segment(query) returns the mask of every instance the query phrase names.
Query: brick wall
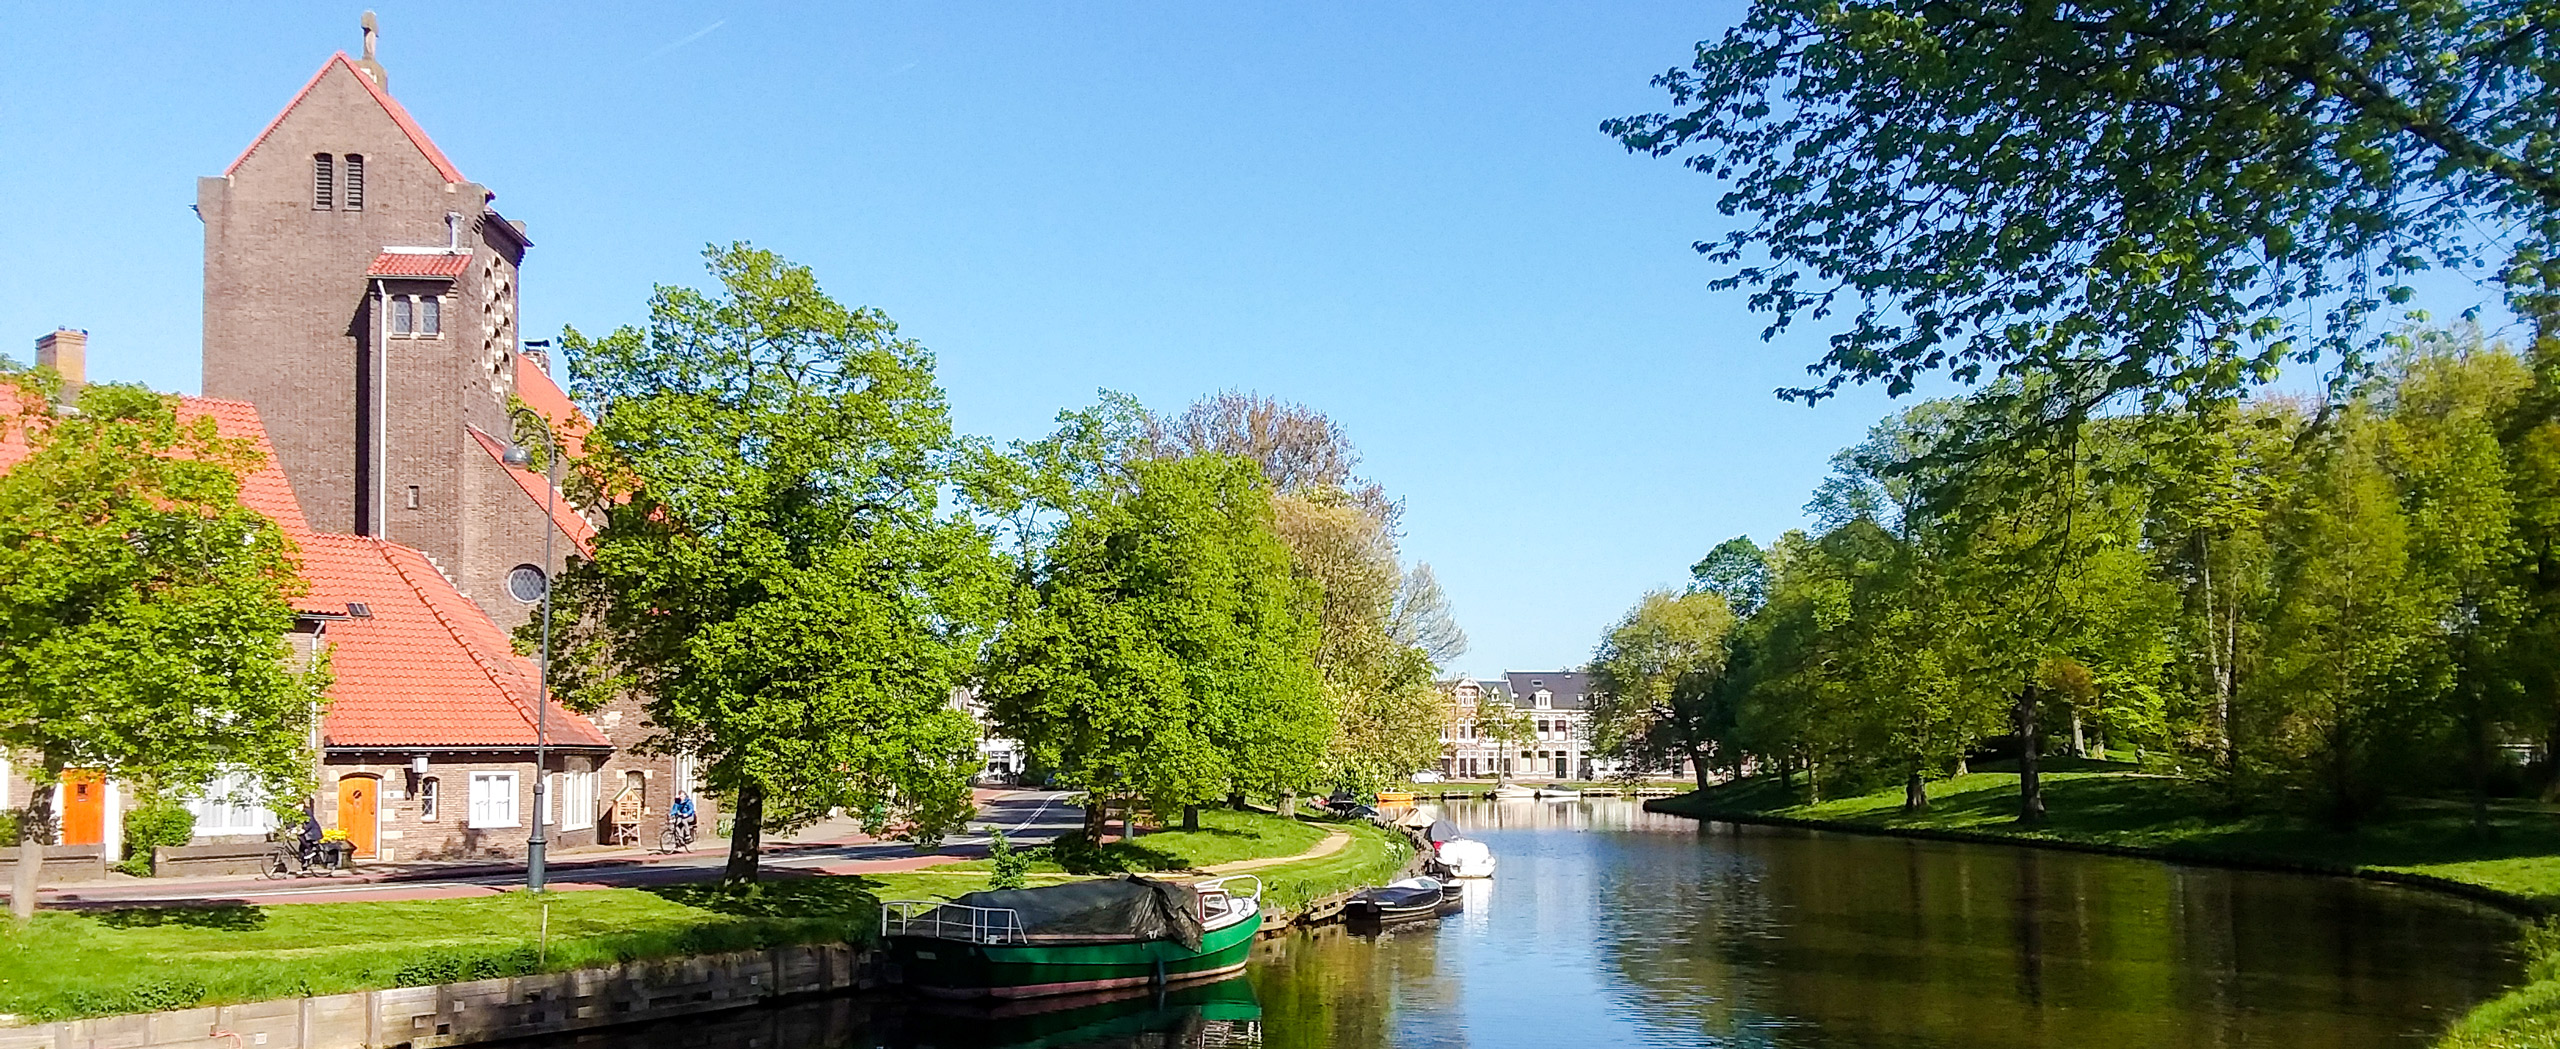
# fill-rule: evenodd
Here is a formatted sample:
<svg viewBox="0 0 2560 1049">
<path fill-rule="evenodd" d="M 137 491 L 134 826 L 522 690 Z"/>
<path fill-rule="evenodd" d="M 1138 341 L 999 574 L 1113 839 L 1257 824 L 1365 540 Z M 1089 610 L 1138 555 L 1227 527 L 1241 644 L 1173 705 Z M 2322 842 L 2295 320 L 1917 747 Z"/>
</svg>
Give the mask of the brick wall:
<svg viewBox="0 0 2560 1049">
<path fill-rule="evenodd" d="M 423 776 L 413 772 L 406 755 L 329 755 L 322 768 L 319 818 L 325 828 L 337 826 L 338 780 L 351 776 L 374 776 L 380 779 L 377 807 L 378 861 L 522 857 L 531 834 L 533 813 L 532 755 L 529 751 L 480 754 L 459 758 L 446 753 L 431 753 L 429 769 Z M 470 789 L 472 772 L 507 772 L 515 774 L 516 820 L 511 826 L 471 827 Z M 600 811 L 563 813 L 560 825 L 548 835 L 553 850 L 596 844 Z M 585 772 L 596 768 L 596 755 L 554 752 L 551 759 L 554 772 Z M 433 778 L 437 787 L 436 812 L 431 819 L 423 810 L 424 782 Z M 599 783 L 597 804 L 601 810 L 607 789 Z"/>
</svg>

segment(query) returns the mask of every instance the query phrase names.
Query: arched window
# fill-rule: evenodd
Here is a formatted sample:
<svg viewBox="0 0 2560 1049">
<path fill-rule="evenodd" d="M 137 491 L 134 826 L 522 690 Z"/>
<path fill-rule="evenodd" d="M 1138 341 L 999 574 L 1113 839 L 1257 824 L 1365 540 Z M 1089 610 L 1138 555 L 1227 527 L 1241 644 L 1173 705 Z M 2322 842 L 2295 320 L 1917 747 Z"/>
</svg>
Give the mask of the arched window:
<svg viewBox="0 0 2560 1049">
<path fill-rule="evenodd" d="M 335 175 L 333 159 L 329 154 L 321 153 L 313 156 L 313 208 L 323 210 L 332 208 L 335 196 Z"/>
<path fill-rule="evenodd" d="M 348 154 L 343 157 L 345 192 L 345 208 L 349 210 L 361 210 L 364 206 L 365 183 L 364 178 L 364 157 L 356 154 Z"/>
</svg>

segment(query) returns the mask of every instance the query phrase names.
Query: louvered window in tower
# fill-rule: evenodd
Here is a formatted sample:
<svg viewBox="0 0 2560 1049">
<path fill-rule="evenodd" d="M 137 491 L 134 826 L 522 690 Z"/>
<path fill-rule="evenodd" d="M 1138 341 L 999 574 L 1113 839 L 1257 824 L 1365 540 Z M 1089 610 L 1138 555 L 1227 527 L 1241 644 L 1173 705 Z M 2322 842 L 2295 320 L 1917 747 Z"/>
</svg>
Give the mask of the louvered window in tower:
<svg viewBox="0 0 2560 1049">
<path fill-rule="evenodd" d="M 356 153 L 343 156 L 345 195 L 345 208 L 349 210 L 361 210 L 364 206 L 365 184 L 364 158 Z"/>
<path fill-rule="evenodd" d="M 332 208 L 335 194 L 334 160 L 329 154 L 321 153 L 313 156 L 313 208 L 318 209 Z"/>
</svg>

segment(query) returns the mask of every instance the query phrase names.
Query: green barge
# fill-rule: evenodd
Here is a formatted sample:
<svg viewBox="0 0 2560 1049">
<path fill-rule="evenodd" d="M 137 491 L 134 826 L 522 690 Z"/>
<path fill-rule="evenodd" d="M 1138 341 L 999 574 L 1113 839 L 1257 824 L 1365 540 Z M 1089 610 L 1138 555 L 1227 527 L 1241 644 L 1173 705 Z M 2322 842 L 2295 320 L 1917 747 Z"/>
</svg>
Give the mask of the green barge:
<svg viewBox="0 0 2560 1049">
<path fill-rule="evenodd" d="M 889 901 L 882 908 L 882 934 L 899 981 L 918 993 L 947 998 L 1025 998 L 1188 983 L 1228 975 L 1243 969 L 1262 923 L 1260 880 L 1248 874 L 1185 885 L 1132 876 L 1027 889 L 974 892 L 950 901 Z"/>
</svg>

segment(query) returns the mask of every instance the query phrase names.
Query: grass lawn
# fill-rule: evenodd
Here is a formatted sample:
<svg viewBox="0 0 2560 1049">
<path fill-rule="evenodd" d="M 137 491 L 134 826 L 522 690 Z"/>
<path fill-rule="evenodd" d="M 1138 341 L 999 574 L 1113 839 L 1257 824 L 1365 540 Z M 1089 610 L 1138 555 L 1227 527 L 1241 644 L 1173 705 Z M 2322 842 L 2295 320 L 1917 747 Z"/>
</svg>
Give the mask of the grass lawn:
<svg viewBox="0 0 2560 1049">
<path fill-rule="evenodd" d="M 704 886 L 599 890 L 422 901 L 43 912 L 23 931 L 0 923 L 0 1012 L 31 1022 L 566 970 L 630 960 L 818 942 L 867 941 L 876 933 L 881 900 L 947 898 L 988 887 L 989 865 L 984 860 L 892 874 L 780 879 L 738 896 Z M 1235 860 L 1293 855 L 1313 848 L 1333 826 L 1255 813 L 1204 811 L 1201 832 L 1160 831 L 1100 851 L 1119 870 L 1180 870 Z M 1379 883 L 1410 855 L 1400 836 L 1359 824 L 1348 847 L 1327 856 L 1257 870 L 1273 900 L 1287 907 L 1356 885 Z M 1053 862 L 1035 863 L 1032 885 L 1072 880 Z"/>
<path fill-rule="evenodd" d="M 1756 779 L 1656 802 L 1661 810 L 1702 817 L 1763 815 L 1871 827 L 1925 828 L 2156 850 L 2169 858 L 2288 862 L 2425 875 L 2489 889 L 2560 912 L 2560 810 L 2533 802 L 2493 805 L 2485 834 L 2477 832 L 2465 802 L 2406 800 L 2351 830 L 2339 830 L 2297 815 L 2235 809 L 2208 785 L 2171 777 L 2093 770 L 2049 773 L 2046 777 L 2048 820 L 2040 827 L 2017 826 L 2018 777 L 2010 772 L 1976 773 L 1929 784 L 1930 809 L 1906 815 L 1901 788 L 1809 805 L 1773 780 Z M 2525 948 L 2538 957 L 2527 985 L 2475 1010 L 2448 1034 L 2439 1049 L 2499 1049 L 2560 1046 L 2560 922 L 2548 922 L 2529 931 Z"/>
<path fill-rule="evenodd" d="M 2560 910 L 2560 814 L 2536 803 L 2493 806 L 2487 835 L 2474 833 L 2467 804 L 2429 801 L 2404 802 L 2347 832 L 2292 814 L 2232 809 L 2212 787 L 2183 779 L 2118 772 L 2060 772 L 2046 775 L 2048 820 L 2041 828 L 2017 827 L 2017 776 L 1986 772 L 1929 783 L 1930 810 L 1905 815 L 1900 788 L 1809 805 L 1781 792 L 1774 781 L 1754 780 L 1667 800 L 1658 807 L 1693 815 L 1759 814 L 1869 826 L 1926 828 L 2152 849 L 2191 857 L 2312 863 L 2430 875 L 2484 887 Z"/>
<path fill-rule="evenodd" d="M 862 879 L 811 879 L 773 883 L 751 897 L 733 897 L 705 889 L 601 890 L 424 901 L 42 912 L 31 926 L 0 931 L 0 1011 L 34 1021 L 453 981 L 594 966 L 632 959 L 861 938 L 876 925 L 876 904 Z M 541 935 L 547 905 L 549 936 Z"/>
</svg>

